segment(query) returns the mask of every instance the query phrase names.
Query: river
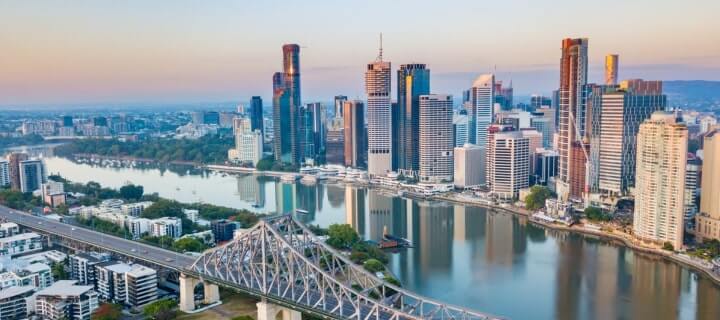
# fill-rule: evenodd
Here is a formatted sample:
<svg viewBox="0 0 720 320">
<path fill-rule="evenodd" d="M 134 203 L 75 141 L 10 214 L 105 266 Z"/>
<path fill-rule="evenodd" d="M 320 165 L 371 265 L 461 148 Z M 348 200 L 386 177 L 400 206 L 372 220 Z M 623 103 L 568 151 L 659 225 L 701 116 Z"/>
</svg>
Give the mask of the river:
<svg viewBox="0 0 720 320">
<path fill-rule="evenodd" d="M 373 190 L 340 185 L 319 184 L 315 186 L 281 183 L 274 179 L 246 175 L 240 176 L 219 174 L 190 168 L 174 167 L 170 169 L 113 167 L 75 163 L 69 160 L 50 156 L 45 158 L 49 173 L 58 173 L 75 182 L 97 181 L 104 186 L 117 188 L 128 182 L 145 186 L 146 193 L 156 192 L 161 196 L 184 202 L 202 202 L 266 213 L 285 212 L 303 209 L 309 212 L 300 216 L 305 222 L 325 226 L 334 223 L 348 223 L 367 239 L 379 239 L 385 227 L 392 234 L 410 239 L 415 247 L 391 254 L 390 267 L 406 288 L 442 301 L 513 319 L 720 319 L 720 288 L 702 275 L 680 265 L 655 257 L 636 253 L 629 249 L 594 237 L 545 229 L 529 223 L 526 218 L 504 213 L 492 212 L 483 208 L 438 202 L 419 201 L 401 198 Z"/>
</svg>

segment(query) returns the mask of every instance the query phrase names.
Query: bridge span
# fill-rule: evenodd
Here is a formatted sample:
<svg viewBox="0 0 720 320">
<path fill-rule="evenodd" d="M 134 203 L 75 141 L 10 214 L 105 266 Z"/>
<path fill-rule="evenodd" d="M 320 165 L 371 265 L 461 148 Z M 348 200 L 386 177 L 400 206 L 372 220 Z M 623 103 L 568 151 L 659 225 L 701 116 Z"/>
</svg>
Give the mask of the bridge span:
<svg viewBox="0 0 720 320">
<path fill-rule="evenodd" d="M 328 246 L 305 226 L 290 215 L 285 215 L 262 220 L 241 236 L 221 246 L 209 250 L 197 259 L 191 256 L 43 218 L 0 206 L 0 217 L 51 237 L 69 240 L 179 272 L 180 276 L 180 309 L 187 312 L 195 309 L 193 289 L 201 282 L 205 287 L 205 305 L 219 300 L 218 285 L 255 296 L 261 300 L 258 304 L 258 320 L 271 320 L 280 315 L 285 320 L 300 320 L 300 312 L 333 319 L 373 319 L 380 320 L 431 319 L 485 320 L 501 318 L 431 299 L 386 282 L 350 261 L 347 255 Z"/>
</svg>

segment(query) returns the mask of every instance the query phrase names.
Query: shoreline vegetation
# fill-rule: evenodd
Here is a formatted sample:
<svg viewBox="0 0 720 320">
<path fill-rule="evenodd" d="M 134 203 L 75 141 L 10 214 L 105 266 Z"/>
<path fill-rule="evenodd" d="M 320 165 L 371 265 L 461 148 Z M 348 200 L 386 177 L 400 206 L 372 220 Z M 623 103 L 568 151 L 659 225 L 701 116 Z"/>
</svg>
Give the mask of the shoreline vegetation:
<svg viewBox="0 0 720 320">
<path fill-rule="evenodd" d="M 233 137 L 204 136 L 198 139 L 184 139 L 162 138 L 134 141 L 121 141 L 117 139 L 93 139 L 77 140 L 55 147 L 55 155 L 68 158 L 75 156 L 91 156 L 130 160 L 137 160 L 147 162 L 153 161 L 163 163 L 188 164 L 193 165 L 226 163 L 228 149 L 235 147 Z"/>
</svg>

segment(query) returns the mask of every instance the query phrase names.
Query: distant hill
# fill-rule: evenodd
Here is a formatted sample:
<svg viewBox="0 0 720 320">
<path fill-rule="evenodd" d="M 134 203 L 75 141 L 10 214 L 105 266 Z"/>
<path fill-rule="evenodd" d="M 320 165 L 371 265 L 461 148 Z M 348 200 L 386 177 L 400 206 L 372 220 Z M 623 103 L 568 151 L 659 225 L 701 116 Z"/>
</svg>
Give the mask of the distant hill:
<svg viewBox="0 0 720 320">
<path fill-rule="evenodd" d="M 688 103 L 697 104 L 704 106 L 709 106 L 720 101 L 720 81 L 693 80 L 687 81 L 676 81 L 663 81 L 663 90 L 672 104 L 678 104 L 683 105 Z"/>
</svg>

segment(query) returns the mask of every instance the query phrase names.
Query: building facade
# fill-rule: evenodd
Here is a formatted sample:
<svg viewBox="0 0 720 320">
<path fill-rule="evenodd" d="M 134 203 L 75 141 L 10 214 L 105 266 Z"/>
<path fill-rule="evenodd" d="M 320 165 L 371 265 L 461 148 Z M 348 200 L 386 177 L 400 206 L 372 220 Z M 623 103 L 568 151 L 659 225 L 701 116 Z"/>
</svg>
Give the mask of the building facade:
<svg viewBox="0 0 720 320">
<path fill-rule="evenodd" d="M 488 142 L 488 129 L 490 125 L 494 120 L 495 75 L 491 74 L 482 74 L 474 81 L 470 90 L 469 107 L 468 113 L 470 121 L 469 136 L 469 142 L 481 146 L 486 146 Z"/>
<path fill-rule="evenodd" d="M 718 196 L 720 193 L 720 129 L 716 128 L 708 132 L 703 139 L 703 154 L 704 158 L 702 166 L 701 192 L 700 201 L 700 211 L 696 218 L 696 227 L 695 234 L 699 242 L 705 239 L 715 239 L 720 240 L 720 197 Z"/>
<path fill-rule="evenodd" d="M 521 131 L 500 131 L 491 134 L 488 146 L 487 155 L 487 181 L 490 186 L 491 192 L 494 196 L 503 199 L 514 199 L 518 197 L 520 189 L 527 188 L 529 185 L 530 168 L 529 161 L 530 157 L 529 152 L 529 138 L 524 136 Z M 490 130 L 494 129 L 492 126 Z"/>
<path fill-rule="evenodd" d="M 301 106 L 300 71 L 299 53 L 300 47 L 295 44 L 287 44 L 283 46 L 283 72 L 278 72 L 273 75 L 273 92 L 274 148 L 275 160 L 297 166 L 301 164 L 301 157 L 299 129 L 300 120 L 299 115 L 299 110 Z"/>
<path fill-rule="evenodd" d="M 344 163 L 346 167 L 362 168 L 366 168 L 367 164 L 367 135 L 365 125 L 365 115 L 363 102 L 358 100 L 346 101 L 344 105 L 343 115 L 344 135 Z"/>
<path fill-rule="evenodd" d="M 430 94 L 430 70 L 426 68 L 426 64 L 405 64 L 400 66 L 397 72 L 397 105 L 393 110 L 392 119 L 393 137 L 397 137 L 396 143 L 393 143 L 393 147 L 392 154 L 394 158 L 393 164 L 393 169 L 401 169 L 410 172 L 417 172 L 419 168 L 419 118 L 420 108 L 419 103 L 421 95 L 426 95 Z"/>
<path fill-rule="evenodd" d="M 419 181 L 423 182 L 436 183 L 451 182 L 453 178 L 453 151 L 454 145 L 452 127 L 452 116 L 453 112 L 452 107 L 453 100 L 451 95 L 432 94 L 432 95 L 420 95 L 419 134 Z"/>
<path fill-rule="evenodd" d="M 486 159 L 486 147 L 469 144 L 462 145 L 464 146 L 454 148 L 454 184 L 456 188 L 463 189 L 472 187 L 483 186 L 485 185 L 486 173 L 485 174 L 486 167 L 485 163 Z"/>
<path fill-rule="evenodd" d="M 637 159 L 635 205 L 633 224 L 633 229 L 635 237 L 643 241 L 661 244 L 668 242 L 677 249 L 682 248 L 684 226 L 683 222 L 684 214 L 685 176 L 687 157 L 687 143 L 688 135 L 686 126 L 676 121 L 676 115 L 665 112 L 656 112 L 640 126 L 637 138 Z"/>
<path fill-rule="evenodd" d="M 368 156 L 368 174 L 371 176 L 381 176 L 386 174 L 392 170 L 392 146 L 391 91 L 391 62 L 383 61 L 381 55 L 378 61 L 368 64 L 365 75 L 365 85 L 367 97 L 367 124 Z"/>
</svg>

